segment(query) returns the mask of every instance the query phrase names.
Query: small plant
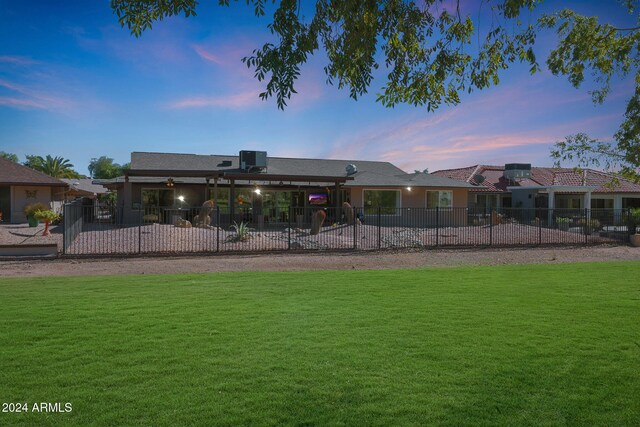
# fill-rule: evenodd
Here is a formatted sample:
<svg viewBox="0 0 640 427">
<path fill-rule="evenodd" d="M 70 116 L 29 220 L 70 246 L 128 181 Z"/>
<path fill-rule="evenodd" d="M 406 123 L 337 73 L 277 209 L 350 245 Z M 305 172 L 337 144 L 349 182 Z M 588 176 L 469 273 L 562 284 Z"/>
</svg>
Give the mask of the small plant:
<svg viewBox="0 0 640 427">
<path fill-rule="evenodd" d="M 36 212 L 39 211 L 45 211 L 50 209 L 49 206 L 43 203 L 37 202 L 39 203 L 33 203 L 28 205 L 24 207 L 24 212 L 27 217 L 34 217 Z"/>
<path fill-rule="evenodd" d="M 638 227 L 640 224 L 640 208 L 633 208 L 635 209 L 630 209 L 629 213 L 630 217 L 630 223 L 631 227 L 630 230 L 630 234 L 637 234 L 638 232 Z"/>
<path fill-rule="evenodd" d="M 233 242 L 243 242 L 248 240 L 252 237 L 250 233 L 253 229 L 249 227 L 248 223 L 242 222 L 239 224 L 234 221 L 234 223 L 231 227 L 236 234 L 229 236 L 227 240 Z"/>
<path fill-rule="evenodd" d="M 601 229 L 601 225 L 599 220 L 597 219 L 590 219 L 588 220 L 584 218 L 581 218 L 577 223 L 578 226 L 583 227 L 587 226 L 589 230 L 593 231 L 597 231 Z"/>
<path fill-rule="evenodd" d="M 565 217 L 558 217 L 556 220 L 557 223 L 560 224 L 568 224 L 571 222 L 571 218 Z"/>
<path fill-rule="evenodd" d="M 45 229 L 42 235 L 47 237 L 50 233 L 49 228 L 50 223 L 59 219 L 60 215 L 49 209 L 44 210 L 38 210 L 34 213 L 34 217 L 39 220 L 45 222 Z"/>
</svg>

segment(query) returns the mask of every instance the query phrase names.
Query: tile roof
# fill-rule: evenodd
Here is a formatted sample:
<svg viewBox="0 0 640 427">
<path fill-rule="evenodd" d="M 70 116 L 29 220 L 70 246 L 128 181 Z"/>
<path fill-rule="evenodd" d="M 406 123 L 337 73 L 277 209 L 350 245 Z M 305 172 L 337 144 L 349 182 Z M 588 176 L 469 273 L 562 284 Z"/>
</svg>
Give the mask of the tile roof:
<svg viewBox="0 0 640 427">
<path fill-rule="evenodd" d="M 48 186 L 67 187 L 66 183 L 60 180 L 25 166 L 0 157 L 0 185 L 12 185 L 35 186 Z"/>
<path fill-rule="evenodd" d="M 539 186 L 543 187 L 550 186 L 589 186 L 596 187 L 593 193 L 640 193 L 640 184 L 621 178 L 617 178 L 617 183 L 613 181 L 616 177 L 612 174 L 590 169 L 577 170 L 570 168 L 559 168 L 531 167 L 531 178 L 527 178 L 513 182 L 503 178 L 504 166 L 477 165 L 463 168 L 435 171 L 434 175 L 464 180 L 474 185 L 474 191 L 493 192 L 507 192 L 507 186 Z M 484 176 L 484 181 L 478 182 L 477 176 Z"/>
</svg>

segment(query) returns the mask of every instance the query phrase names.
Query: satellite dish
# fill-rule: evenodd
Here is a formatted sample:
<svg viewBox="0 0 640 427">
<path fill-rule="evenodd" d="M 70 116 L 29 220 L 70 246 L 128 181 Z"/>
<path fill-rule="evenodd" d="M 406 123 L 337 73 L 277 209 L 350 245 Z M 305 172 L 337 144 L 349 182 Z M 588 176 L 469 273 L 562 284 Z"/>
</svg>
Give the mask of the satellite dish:
<svg viewBox="0 0 640 427">
<path fill-rule="evenodd" d="M 478 174 L 474 176 L 473 179 L 477 184 L 480 184 L 485 181 L 485 177 L 482 175 Z"/>
<path fill-rule="evenodd" d="M 357 169 L 356 165 L 352 164 L 348 164 L 345 169 L 346 169 L 347 176 L 357 173 Z"/>
</svg>

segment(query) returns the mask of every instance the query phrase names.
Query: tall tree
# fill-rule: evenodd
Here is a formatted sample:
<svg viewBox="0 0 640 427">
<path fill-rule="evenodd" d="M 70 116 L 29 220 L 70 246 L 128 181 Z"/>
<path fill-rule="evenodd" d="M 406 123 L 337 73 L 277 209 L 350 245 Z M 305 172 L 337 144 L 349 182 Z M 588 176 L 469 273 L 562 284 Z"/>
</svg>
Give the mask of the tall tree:
<svg viewBox="0 0 640 427">
<path fill-rule="evenodd" d="M 33 169 L 42 172 L 55 178 L 80 178 L 83 176 L 73 170 L 73 164 L 71 164 L 69 160 L 59 156 L 53 157 L 50 154 L 43 158 L 43 157 L 35 155 L 26 155 L 27 161 L 23 164 Z"/>
<path fill-rule="evenodd" d="M 17 155 L 13 153 L 9 153 L 2 151 L 0 151 L 0 158 L 3 158 L 9 160 L 13 162 L 18 163 L 19 160 Z"/>
<path fill-rule="evenodd" d="M 106 156 L 102 156 L 98 158 L 92 158 L 89 164 L 88 169 L 92 177 L 96 179 L 111 179 L 123 175 L 125 169 L 129 169 L 129 164 L 122 165 L 115 163 L 113 159 Z"/>
<path fill-rule="evenodd" d="M 541 0 L 481 0 L 478 10 L 462 14 L 459 0 L 450 8 L 444 7 L 445 0 L 387 0 L 381 1 L 343 0 L 319 0 L 307 3 L 294 0 L 246 0 L 257 16 L 263 16 L 270 2 L 275 4 L 273 18 L 268 28 L 278 41 L 266 43 L 242 60 L 255 71 L 256 79 L 266 82 L 262 100 L 274 96 L 279 108 L 284 108 L 288 99 L 295 93 L 295 83 L 307 58 L 322 48 L 327 53 L 328 63 L 324 68 L 328 83 L 347 88 L 354 99 L 368 92 L 375 69 L 387 70 L 386 82 L 377 98 L 384 106 L 392 107 L 400 103 L 423 105 L 431 111 L 443 104 L 454 105 L 460 103 L 460 94 L 500 83 L 500 72 L 515 62 L 526 62 L 533 74 L 540 69 L 533 49 L 538 33 L 545 30 L 556 30 L 558 43 L 546 62 L 552 73 L 566 77 L 578 88 L 590 72 L 599 86 L 593 93 L 593 101 L 600 104 L 609 93 L 611 78 L 616 75 L 635 74 L 635 89 L 628 102 L 625 119 L 610 146 L 615 156 L 609 160 L 632 171 L 640 168 L 640 72 L 640 29 L 639 0 L 609 1 L 627 9 L 636 24 L 626 27 L 617 27 L 566 9 L 536 16 L 532 14 Z M 111 5 L 121 24 L 138 37 L 156 21 L 175 15 L 191 16 L 196 14 L 198 0 L 112 0 Z M 589 150 L 582 140 L 572 137 L 555 147 L 554 155 L 560 160 L 580 156 L 578 160 L 588 162 L 600 152 Z M 484 11 L 490 11 L 488 23 L 479 18 Z M 218 0 L 221 5 L 229 6 L 231 0 Z"/>
</svg>

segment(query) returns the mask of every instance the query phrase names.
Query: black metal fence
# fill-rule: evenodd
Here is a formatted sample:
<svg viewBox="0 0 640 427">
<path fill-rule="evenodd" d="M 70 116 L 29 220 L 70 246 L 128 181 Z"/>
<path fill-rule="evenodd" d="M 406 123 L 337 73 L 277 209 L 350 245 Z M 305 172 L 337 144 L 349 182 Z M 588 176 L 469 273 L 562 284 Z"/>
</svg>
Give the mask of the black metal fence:
<svg viewBox="0 0 640 427">
<path fill-rule="evenodd" d="M 380 208 L 306 208 L 272 209 L 259 211 L 237 209 L 232 214 L 228 209 L 178 208 L 149 207 L 126 214 L 121 208 L 102 206 L 85 206 L 71 202 L 64 207 L 64 253 L 70 255 L 93 255 L 167 253 L 204 253 L 327 250 L 374 250 L 378 249 L 495 246 L 580 245 L 604 243 L 627 242 L 630 233 L 635 227 L 628 210 L 594 209 L 505 209 L 491 210 L 460 208 L 402 208 L 398 209 Z"/>
</svg>

